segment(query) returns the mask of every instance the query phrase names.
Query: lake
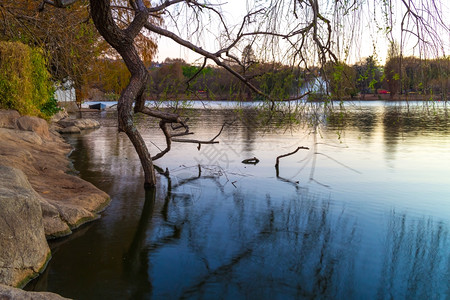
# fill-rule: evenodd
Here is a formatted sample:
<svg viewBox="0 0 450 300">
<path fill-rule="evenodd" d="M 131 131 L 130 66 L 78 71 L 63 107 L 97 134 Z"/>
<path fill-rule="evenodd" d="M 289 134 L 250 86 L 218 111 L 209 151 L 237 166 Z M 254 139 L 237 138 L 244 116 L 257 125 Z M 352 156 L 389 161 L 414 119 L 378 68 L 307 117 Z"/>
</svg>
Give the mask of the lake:
<svg viewBox="0 0 450 300">
<path fill-rule="evenodd" d="M 450 129 L 449 108 L 442 102 L 393 103 L 377 102 L 335 103 L 332 112 L 317 109 L 317 104 L 302 105 L 304 118 L 288 114 L 285 107 L 275 117 L 260 113 L 250 105 L 242 107 L 197 105 L 186 112 L 194 139 L 210 140 L 225 125 L 218 144 L 202 145 L 199 150 L 196 144 L 174 143 L 171 151 L 154 164 L 169 171 L 171 176 L 158 175 L 158 187 L 153 191 L 144 191 L 141 167 L 133 147 L 124 134 L 117 132 L 115 111 L 108 111 L 83 115 L 98 118 L 103 126 L 97 130 L 66 137 L 75 148 L 70 158 L 81 176 L 109 194 L 113 200 L 100 219 L 79 228 L 71 236 L 51 242 L 53 257 L 44 273 L 26 287 L 30 290 L 50 291 L 76 299 L 380 299 L 450 299 Z M 166 145 L 156 120 L 139 116 L 136 121 L 153 155 Z M 292 152 L 300 146 L 309 147 L 281 159 L 278 174 L 274 166 L 278 156 Z M 242 164 L 242 159 L 259 158 L 257 165 Z"/>
</svg>

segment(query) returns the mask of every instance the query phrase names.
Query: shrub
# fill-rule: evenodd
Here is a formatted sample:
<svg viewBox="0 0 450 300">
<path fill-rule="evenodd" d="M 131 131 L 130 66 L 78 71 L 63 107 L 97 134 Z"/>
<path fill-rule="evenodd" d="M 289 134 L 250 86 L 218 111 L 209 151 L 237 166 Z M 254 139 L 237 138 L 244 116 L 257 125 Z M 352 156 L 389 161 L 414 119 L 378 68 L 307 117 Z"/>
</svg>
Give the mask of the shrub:
<svg viewBox="0 0 450 300">
<path fill-rule="evenodd" d="M 19 42 L 4 42 L 0 41 L 0 107 L 8 109 L 14 109 L 24 115 L 32 115 L 47 118 L 57 111 L 54 99 L 52 100 L 54 89 L 44 56 L 39 48 L 33 49 L 26 45 Z"/>
</svg>

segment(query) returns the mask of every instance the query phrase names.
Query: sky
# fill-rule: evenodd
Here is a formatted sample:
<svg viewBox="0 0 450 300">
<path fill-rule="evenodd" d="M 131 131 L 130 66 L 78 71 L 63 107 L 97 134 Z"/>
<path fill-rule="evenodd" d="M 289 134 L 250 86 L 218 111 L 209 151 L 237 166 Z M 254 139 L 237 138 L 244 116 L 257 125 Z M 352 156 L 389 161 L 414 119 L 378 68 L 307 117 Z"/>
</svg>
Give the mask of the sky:
<svg viewBox="0 0 450 300">
<path fill-rule="evenodd" d="M 355 28 L 351 24 L 347 24 L 354 29 L 354 34 L 347 39 L 352 46 L 348 49 L 341 49 L 341 54 L 339 58 L 351 64 L 360 61 L 369 56 L 374 55 L 380 64 L 384 64 L 386 59 L 390 43 L 387 38 L 385 32 L 378 30 L 383 24 L 383 15 L 381 9 L 376 5 L 380 4 L 374 0 L 365 1 L 361 0 L 360 4 L 363 9 L 353 17 L 362 20 L 359 27 Z M 174 58 L 181 58 L 188 62 L 201 64 L 203 61 L 201 57 L 191 50 L 179 45 L 167 38 L 161 36 L 158 43 L 159 47 L 157 56 L 155 60 L 161 62 L 167 57 Z M 224 13 L 225 20 L 233 25 L 239 24 L 249 8 L 253 8 L 255 3 L 267 1 L 268 0 L 252 0 L 248 1 L 238 0 L 229 0 L 221 6 Z M 203 47 L 214 52 L 220 48 L 216 43 L 218 30 L 214 31 L 214 21 L 206 20 L 207 26 L 203 30 L 202 39 Z M 419 55 L 417 46 L 413 51 L 413 45 L 415 45 L 415 39 L 410 36 L 404 40 L 405 55 Z M 392 34 L 396 40 L 400 41 L 400 26 L 401 18 L 393 19 L 395 24 Z M 444 46 L 447 56 L 449 53 L 450 33 L 443 30 L 440 36 L 446 44 Z M 402 16 L 404 12 L 400 0 L 394 0 L 393 12 L 398 16 Z M 444 18 L 450 15 L 449 5 L 445 2 L 438 8 L 443 10 L 448 13 L 443 13 Z M 167 28 L 172 30 L 182 32 L 185 28 L 176 28 L 168 21 Z M 450 26 L 447 18 L 447 26 Z M 413 0 L 416 1 L 425 1 L 423 0 Z"/>
</svg>

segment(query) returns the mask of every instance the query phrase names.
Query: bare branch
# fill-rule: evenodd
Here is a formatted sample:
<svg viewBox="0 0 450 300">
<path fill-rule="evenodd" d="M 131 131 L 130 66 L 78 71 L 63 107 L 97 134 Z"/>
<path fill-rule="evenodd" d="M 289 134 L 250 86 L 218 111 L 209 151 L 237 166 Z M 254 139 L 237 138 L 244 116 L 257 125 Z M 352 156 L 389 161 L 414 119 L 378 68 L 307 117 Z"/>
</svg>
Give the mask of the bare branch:
<svg viewBox="0 0 450 300">
<path fill-rule="evenodd" d="M 214 144 L 219 143 L 219 141 L 215 141 L 217 137 L 219 137 L 221 134 L 224 128 L 227 124 L 226 122 L 222 125 L 221 129 L 218 134 L 211 139 L 206 141 L 197 140 L 185 139 L 172 139 L 173 142 L 192 143 L 199 144 L 199 150 L 201 144 Z"/>
<path fill-rule="evenodd" d="M 222 67 L 232 74 L 247 85 L 250 89 L 256 93 L 261 95 L 269 99 L 270 99 L 270 96 L 261 91 L 252 84 L 244 77 L 236 71 L 222 61 L 220 59 L 218 56 L 201 48 L 201 47 L 195 45 L 188 41 L 183 39 L 174 33 L 162 28 L 148 22 L 147 22 L 145 26 L 147 29 L 151 31 L 167 37 L 173 40 L 179 44 L 214 61 L 217 65 Z"/>
<path fill-rule="evenodd" d="M 161 119 L 167 122 L 179 123 L 181 124 L 183 123 L 181 119 L 178 114 L 171 113 L 165 112 L 158 110 L 151 109 L 147 107 L 144 107 L 143 109 L 138 112 L 140 112 L 148 115 L 154 117 Z"/>
<path fill-rule="evenodd" d="M 167 126 L 167 122 L 163 120 L 161 120 L 159 124 L 159 125 L 165 136 L 166 142 L 166 148 L 156 155 L 152 157 L 153 162 L 154 161 L 162 157 L 168 152 L 171 150 L 171 137 L 169 132 L 168 131 Z"/>
<path fill-rule="evenodd" d="M 207 62 L 207 58 L 205 58 L 203 64 L 199 70 L 190 78 L 186 81 L 187 85 L 186 91 L 187 90 L 189 89 L 189 83 L 199 75 L 205 67 Z"/>
<path fill-rule="evenodd" d="M 147 8 L 148 12 L 151 13 L 159 12 L 170 6 L 181 2 L 185 2 L 185 0 L 171 0 L 173 1 L 166 0 L 164 3 L 158 6 Z"/>
<path fill-rule="evenodd" d="M 309 148 L 308 147 L 300 146 L 294 151 L 283 155 L 278 156 L 276 159 L 275 169 L 276 167 L 277 171 L 279 167 L 279 159 L 285 157 L 292 155 L 298 152 L 300 149 L 309 150 Z M 278 175 L 278 171 L 277 172 Z"/>
</svg>

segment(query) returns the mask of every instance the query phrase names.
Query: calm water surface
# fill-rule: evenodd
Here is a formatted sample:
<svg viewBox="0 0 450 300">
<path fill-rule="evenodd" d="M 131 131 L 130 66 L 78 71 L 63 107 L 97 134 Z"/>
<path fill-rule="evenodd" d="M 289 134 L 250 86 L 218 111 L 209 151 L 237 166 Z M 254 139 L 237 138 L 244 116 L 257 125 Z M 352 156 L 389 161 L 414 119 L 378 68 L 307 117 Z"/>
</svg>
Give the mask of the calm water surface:
<svg viewBox="0 0 450 300">
<path fill-rule="evenodd" d="M 272 118 L 269 126 L 258 126 L 263 122 L 252 109 L 241 109 L 238 115 L 231 109 L 194 109 L 190 114 L 190 125 L 196 139 L 212 139 L 226 122 L 219 144 L 203 145 L 173 143 L 173 150 L 155 164 L 170 171 L 170 177 L 159 176 L 159 185 L 155 191 L 144 191 L 140 163 L 126 135 L 117 133 L 114 111 L 98 114 L 103 128 L 67 138 L 76 149 L 71 157 L 81 176 L 109 194 L 113 200 L 99 220 L 82 227 L 69 237 L 52 242 L 53 258 L 44 274 L 29 285 L 28 289 L 52 291 L 77 299 L 450 299 L 450 124 L 447 108 L 441 104 L 428 105 L 413 103 L 409 107 L 377 102 L 367 104 L 347 105 L 345 112 L 316 116 L 325 121 L 315 129 L 308 126 L 282 124 Z M 156 121 L 144 118 L 136 120 L 153 154 L 164 147 L 164 138 L 159 132 Z M 276 156 L 294 151 L 299 146 L 309 147 L 281 160 L 278 177 L 274 167 Z M 257 165 L 243 165 L 241 160 L 254 157 L 261 159 Z"/>
</svg>

